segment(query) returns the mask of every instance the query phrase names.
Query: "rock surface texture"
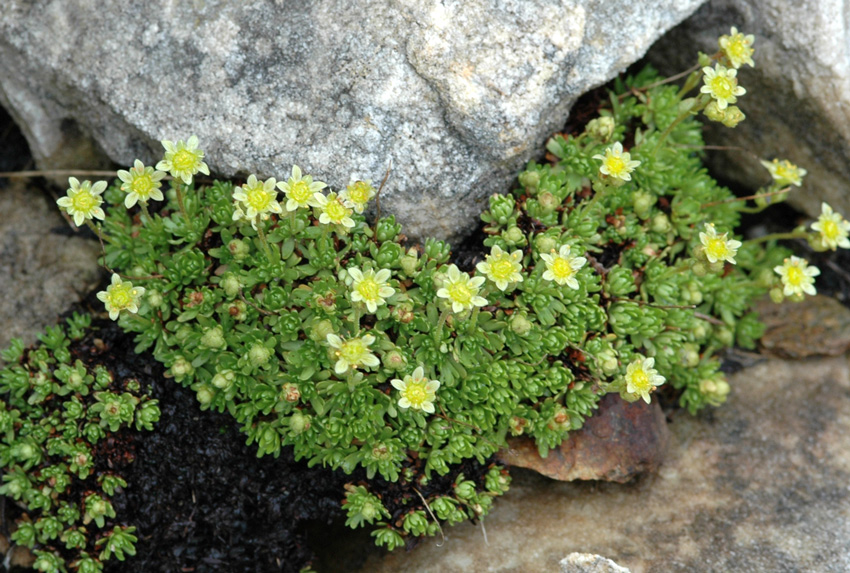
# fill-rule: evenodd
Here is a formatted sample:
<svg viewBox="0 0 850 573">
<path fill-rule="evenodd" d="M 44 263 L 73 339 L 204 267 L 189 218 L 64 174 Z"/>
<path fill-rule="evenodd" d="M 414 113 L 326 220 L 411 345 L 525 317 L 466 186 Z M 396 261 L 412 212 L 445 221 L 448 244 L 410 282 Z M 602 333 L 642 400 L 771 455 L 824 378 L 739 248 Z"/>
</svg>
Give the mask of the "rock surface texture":
<svg viewBox="0 0 850 573">
<path fill-rule="evenodd" d="M 160 139 L 199 137 L 213 171 L 225 176 L 251 173 L 285 179 L 293 162 L 338 189 L 353 175 L 380 181 L 391 165 L 391 177 L 382 197 L 383 208 L 397 214 L 411 237 L 458 237 L 472 230 L 489 194 L 506 191 L 518 167 L 542 150 L 545 139 L 564 125 L 571 104 L 584 92 L 607 81 L 643 55 L 652 42 L 695 10 L 704 0 L 673 0 L 614 3 L 598 0 L 474 0 L 468 1 L 360 0 L 355 7 L 343 0 L 315 0 L 308 2 L 217 0 L 194 2 L 112 0 L 103 4 L 79 0 L 6 1 L 0 7 L 0 100 L 21 124 L 40 167 L 90 167 L 101 152 L 119 164 L 128 165 L 137 157 L 151 163 L 161 155 Z"/>
<path fill-rule="evenodd" d="M 398 551 L 384 557 L 372 556 L 360 570 L 376 573 L 559 571 L 559 562 L 572 551 L 600 554 L 635 573 L 658 571 L 695 571 L 717 573 L 732 571 L 801 571 L 840 572 L 850 570 L 850 452 L 846 447 L 850 424 L 850 366 L 846 357 L 797 361 L 767 360 L 732 376 L 729 403 L 694 418 L 682 410 L 674 413 L 670 427 L 672 436 L 668 457 L 659 473 L 624 485 L 594 482 L 556 482 L 524 470 L 512 470 L 514 481 L 508 494 L 499 499 L 481 527 L 467 523 L 446 530 L 447 541 L 429 540 L 410 553 Z"/>
<path fill-rule="evenodd" d="M 716 154 L 711 165 L 716 174 L 753 188 L 770 182 L 770 176 L 757 159 L 785 158 L 808 170 L 801 192 L 790 194 L 790 201 L 814 216 L 819 215 L 821 200 L 830 203 L 837 212 L 850 213 L 850 94 L 850 9 L 844 0 L 711 0 L 684 23 L 669 33 L 647 55 L 667 74 L 691 67 L 695 48 L 710 53 L 717 51 L 717 38 L 735 25 L 741 32 L 755 35 L 754 69 L 744 65 L 739 74 L 740 84 L 749 91 L 737 103 L 748 118 L 734 129 L 711 126 L 707 134 L 708 144 L 730 146 L 732 150 Z"/>
</svg>

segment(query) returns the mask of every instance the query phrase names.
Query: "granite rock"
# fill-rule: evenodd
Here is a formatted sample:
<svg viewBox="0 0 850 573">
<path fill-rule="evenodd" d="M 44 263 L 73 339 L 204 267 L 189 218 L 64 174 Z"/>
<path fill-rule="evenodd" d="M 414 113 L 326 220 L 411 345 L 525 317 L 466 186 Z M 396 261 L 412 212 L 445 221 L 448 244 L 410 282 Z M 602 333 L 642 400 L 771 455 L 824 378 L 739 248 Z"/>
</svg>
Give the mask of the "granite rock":
<svg viewBox="0 0 850 573">
<path fill-rule="evenodd" d="M 771 181 L 770 176 L 757 159 L 788 159 L 808 171 L 802 191 L 790 194 L 790 202 L 813 216 L 820 214 L 822 201 L 826 201 L 838 212 L 850 215 L 850 112 L 850 29 L 847 3 L 842 0 L 711 0 L 685 22 L 665 36 L 647 55 L 665 73 L 674 73 L 693 65 L 695 48 L 711 54 L 718 49 L 717 38 L 735 26 L 741 31 L 755 36 L 754 69 L 744 65 L 739 73 L 740 84 L 748 91 L 737 103 L 748 118 L 732 130 L 716 124 L 709 125 L 706 135 L 708 144 L 726 146 L 728 150 L 710 154 L 710 166 L 717 177 L 754 189 Z"/>
<path fill-rule="evenodd" d="M 559 562 L 560 569 L 560 573 L 630 573 L 628 569 L 621 567 L 609 559 L 598 555 L 574 552 Z"/>
<path fill-rule="evenodd" d="M 398 215 L 410 237 L 459 237 L 472 231 L 490 193 L 506 191 L 522 163 L 541 153 L 545 139 L 564 125 L 570 106 L 579 95 L 613 77 L 642 56 L 659 36 L 686 17 L 705 0 L 673 0 L 612 3 L 601 0 L 450 0 L 446 1 L 382 0 L 313 0 L 309 2 L 214 0 L 186 2 L 113 0 L 95 3 L 84 0 L 10 0 L 0 5 L 0 100 L 20 123 L 40 167 L 99 167 L 104 157 L 126 166 L 138 157 L 149 163 L 161 156 L 160 140 L 199 137 L 213 171 L 224 176 L 253 173 L 285 179 L 293 162 L 338 189 L 353 175 L 380 181 L 390 166 L 391 176 L 382 196 L 382 208 Z"/>
</svg>

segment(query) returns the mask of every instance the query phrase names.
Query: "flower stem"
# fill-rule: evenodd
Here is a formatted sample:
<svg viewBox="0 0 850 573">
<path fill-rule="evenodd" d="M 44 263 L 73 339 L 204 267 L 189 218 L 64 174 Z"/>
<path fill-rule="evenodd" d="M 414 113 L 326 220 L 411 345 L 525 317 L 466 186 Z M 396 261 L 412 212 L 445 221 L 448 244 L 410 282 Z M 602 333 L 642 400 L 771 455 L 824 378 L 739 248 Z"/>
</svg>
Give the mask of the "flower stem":
<svg viewBox="0 0 850 573">
<path fill-rule="evenodd" d="M 185 207 L 180 183 L 175 179 L 174 182 L 174 187 L 179 208 L 188 227 L 193 233 L 195 230 L 193 222 L 189 217 Z"/>
<path fill-rule="evenodd" d="M 435 330 L 434 337 L 434 341 L 438 346 L 442 340 L 443 328 L 446 322 L 449 313 L 449 309 L 444 309 L 441 313 Z"/>
<path fill-rule="evenodd" d="M 262 228 L 262 223 L 258 214 L 255 220 L 256 228 L 264 253 L 267 259 L 270 264 L 275 264 L 276 261 L 273 258 L 272 253 L 264 232 Z"/>
<path fill-rule="evenodd" d="M 103 241 L 108 243 L 112 243 L 112 240 L 95 225 L 91 220 L 86 220 L 85 222 L 90 229 L 97 235 L 99 239 Z"/>
<path fill-rule="evenodd" d="M 775 233 L 747 240 L 745 242 L 749 244 L 755 244 L 774 240 L 793 239 L 804 239 L 808 237 L 809 233 L 805 231 L 792 231 L 794 232 L 780 233 Z"/>
<path fill-rule="evenodd" d="M 676 118 L 662 133 L 656 145 L 650 155 L 655 156 L 658 150 L 659 150 L 666 139 L 678 124 L 695 113 L 706 107 L 708 102 L 697 100 L 690 108 Z"/>
</svg>

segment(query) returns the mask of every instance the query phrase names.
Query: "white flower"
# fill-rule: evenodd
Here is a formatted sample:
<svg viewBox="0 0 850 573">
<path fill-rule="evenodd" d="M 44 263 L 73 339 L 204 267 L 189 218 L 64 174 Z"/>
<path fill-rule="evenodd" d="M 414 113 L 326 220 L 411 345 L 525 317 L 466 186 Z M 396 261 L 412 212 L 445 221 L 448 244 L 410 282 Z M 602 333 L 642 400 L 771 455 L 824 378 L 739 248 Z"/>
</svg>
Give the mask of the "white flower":
<svg viewBox="0 0 850 573">
<path fill-rule="evenodd" d="M 735 257 L 738 249 L 742 246 L 742 242 L 732 239 L 727 239 L 727 232 L 721 235 L 717 235 L 714 225 L 710 223 L 706 223 L 704 232 L 699 233 L 699 237 L 704 249 L 706 257 L 710 263 L 716 263 L 719 261 L 726 261 L 732 264 L 736 264 Z"/>
<path fill-rule="evenodd" d="M 133 166 L 128 171 L 122 170 L 117 171 L 117 175 L 122 182 L 121 189 L 129 194 L 125 197 L 125 207 L 129 209 L 138 202 L 146 205 L 149 199 L 160 201 L 165 198 L 159 188 L 161 187 L 161 180 L 167 175 L 162 171 L 156 171 L 151 167 L 146 167 L 141 161 L 136 159 Z"/>
<path fill-rule="evenodd" d="M 790 185 L 801 186 L 803 177 L 807 174 L 806 170 L 799 167 L 787 160 L 782 160 L 774 159 L 769 162 L 761 159 L 760 162 L 769 172 L 776 183 L 782 187 Z"/>
<path fill-rule="evenodd" d="M 191 184 L 194 174 L 200 172 L 207 175 L 210 173 L 207 164 L 203 162 L 204 152 L 198 148 L 198 138 L 194 135 L 189 138 L 187 142 L 179 141 L 176 144 L 168 140 L 162 140 L 161 143 L 166 150 L 163 160 L 157 163 L 156 169 L 170 172 L 174 178 L 182 179 L 185 184 Z"/>
<path fill-rule="evenodd" d="M 334 369 L 337 374 L 344 374 L 349 368 L 354 369 L 360 366 L 376 367 L 380 365 L 380 360 L 367 348 L 372 345 L 376 340 L 374 336 L 368 334 L 358 338 L 352 338 L 344 341 L 338 336 L 332 333 L 328 333 L 326 339 L 329 345 L 335 349 L 335 354 L 337 358 Z"/>
<path fill-rule="evenodd" d="M 291 176 L 286 182 L 282 182 L 277 183 L 277 187 L 284 192 L 288 200 L 285 207 L 288 212 L 294 211 L 300 208 L 308 208 L 313 195 L 328 186 L 324 183 L 319 181 L 314 181 L 311 175 L 303 176 L 300 168 L 295 164 L 291 170 Z"/>
<path fill-rule="evenodd" d="M 491 250 L 491 254 L 487 255 L 486 260 L 476 265 L 476 269 L 483 274 L 494 283 L 500 290 L 505 291 L 511 283 L 523 282 L 523 277 L 521 274 L 522 267 L 521 262 L 523 254 L 521 250 L 516 250 L 510 254 L 503 251 L 498 245 L 494 245 Z"/>
<path fill-rule="evenodd" d="M 391 276 L 391 271 L 387 269 L 381 269 L 377 273 L 371 269 L 364 272 L 354 266 L 347 271 L 353 280 L 351 296 L 352 301 L 357 302 L 363 302 L 370 313 L 375 313 L 378 306 L 386 304 L 386 299 L 394 294 L 396 290 L 386 284 Z"/>
<path fill-rule="evenodd" d="M 607 148 L 604 155 L 598 154 L 593 156 L 594 159 L 598 159 L 602 161 L 600 169 L 601 173 L 624 182 L 631 180 L 631 173 L 642 162 L 631 160 L 630 152 L 624 152 L 621 142 L 615 142 L 613 145 Z"/>
<path fill-rule="evenodd" d="M 440 288 L 436 293 L 438 297 L 448 299 L 451 303 L 453 312 L 458 313 L 468 309 L 485 306 L 488 303 L 486 299 L 478 295 L 481 285 L 486 281 L 485 277 L 478 277 L 470 278 L 468 274 L 460 272 L 457 266 L 453 264 L 449 267 L 443 288 Z"/>
<path fill-rule="evenodd" d="M 814 285 L 814 278 L 820 274 L 820 270 L 814 266 L 809 266 L 807 260 L 794 256 L 784 259 L 784 264 L 775 267 L 774 271 L 780 275 L 781 281 L 784 286 L 783 294 L 788 297 L 793 296 L 802 297 L 804 293 L 814 296 L 816 292 Z"/>
<path fill-rule="evenodd" d="M 566 285 L 573 289 L 579 289 L 579 284 L 575 277 L 577 273 L 587 262 L 586 257 L 576 257 L 571 255 L 571 247 L 568 245 L 562 245 L 559 250 L 558 254 L 554 254 L 555 250 L 551 250 L 553 254 L 540 254 L 546 265 L 547 269 L 541 277 L 545 280 L 554 281 L 560 285 Z"/>
<path fill-rule="evenodd" d="M 255 230 L 259 219 L 265 220 L 273 213 L 277 214 L 281 213 L 281 207 L 276 199 L 277 193 L 275 187 L 276 179 L 270 178 L 264 182 L 260 182 L 253 174 L 248 177 L 247 182 L 234 190 L 232 197 L 236 205 L 232 220 L 244 218 L 249 219 Z"/>
<path fill-rule="evenodd" d="M 132 283 L 122 281 L 117 274 L 113 274 L 111 278 L 111 282 L 106 291 L 97 292 L 97 298 L 105 303 L 106 308 L 109 313 L 110 319 L 115 320 L 119 317 L 120 311 L 126 310 L 132 313 L 137 313 L 140 300 L 145 291 L 143 287 L 134 287 Z"/>
<path fill-rule="evenodd" d="M 105 214 L 100 206 L 103 202 L 101 195 L 107 186 L 106 182 L 100 181 L 92 185 L 91 181 L 85 181 L 81 184 L 76 178 L 70 176 L 69 181 L 70 187 L 67 191 L 67 196 L 57 200 L 57 204 L 73 217 L 75 224 L 79 227 L 87 220 L 94 218 L 104 220 Z"/>
<path fill-rule="evenodd" d="M 650 358 L 638 357 L 628 365 L 625 377 L 626 385 L 626 391 L 631 394 L 639 394 L 646 403 L 650 403 L 650 394 L 658 386 L 664 384 L 665 378 L 659 374 L 654 368 L 654 358 Z"/>
<path fill-rule="evenodd" d="M 323 224 L 329 224 L 340 225 L 347 228 L 352 228 L 356 225 L 351 217 L 352 210 L 344 205 L 342 201 L 334 191 L 325 196 L 324 194 L 318 192 L 313 194 L 309 202 L 312 206 L 319 208 L 321 211 L 319 218 L 319 222 Z"/>
<path fill-rule="evenodd" d="M 376 191 L 372 186 L 370 180 L 360 181 L 362 180 L 352 180 L 346 188 L 339 195 L 346 206 L 351 207 L 357 214 L 362 214 L 371 199 L 376 196 Z"/>
<path fill-rule="evenodd" d="M 847 249 L 850 249 L 850 240 L 848 240 L 848 232 L 850 232 L 850 222 L 844 219 L 841 214 L 835 213 L 831 207 L 824 202 L 822 205 L 822 212 L 817 221 L 812 224 L 812 229 L 820 233 L 820 240 L 828 249 L 835 250 L 839 247 Z"/>
<path fill-rule="evenodd" d="M 701 88 L 701 93 L 708 93 L 716 102 L 717 106 L 720 110 L 724 110 L 729 104 L 733 104 L 737 102 L 737 97 L 745 94 L 746 90 L 737 84 L 737 69 L 728 69 L 724 66 L 717 64 L 715 68 L 707 67 L 703 68 L 705 86 L 704 84 Z"/>
<path fill-rule="evenodd" d="M 418 366 L 413 373 L 405 376 L 403 380 L 396 379 L 391 380 L 391 385 L 399 391 L 400 395 L 398 402 L 399 406 L 404 409 L 410 408 L 415 409 L 420 409 L 427 413 L 435 413 L 434 402 L 436 399 L 436 392 L 439 388 L 441 383 L 437 380 L 430 380 L 424 376 L 424 367 Z"/>
</svg>

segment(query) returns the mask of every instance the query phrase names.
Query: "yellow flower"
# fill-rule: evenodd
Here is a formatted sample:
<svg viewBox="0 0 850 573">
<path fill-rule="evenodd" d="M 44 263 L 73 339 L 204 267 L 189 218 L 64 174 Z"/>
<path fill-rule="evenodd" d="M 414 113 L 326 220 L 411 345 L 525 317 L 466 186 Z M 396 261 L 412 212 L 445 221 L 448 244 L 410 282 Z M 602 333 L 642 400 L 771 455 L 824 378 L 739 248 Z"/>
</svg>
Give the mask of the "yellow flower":
<svg viewBox="0 0 850 573">
<path fill-rule="evenodd" d="M 599 170 L 603 174 L 624 182 L 631 180 L 631 173 L 642 162 L 631 160 L 630 152 L 624 152 L 621 142 L 615 142 L 613 145 L 607 148 L 604 155 L 598 154 L 593 156 L 594 159 L 598 159 L 602 161 L 602 165 Z"/>
<path fill-rule="evenodd" d="M 850 222 L 844 219 L 841 214 L 835 213 L 831 207 L 824 202 L 822 205 L 822 212 L 817 221 L 812 224 L 812 229 L 820 233 L 820 242 L 831 250 L 835 250 L 839 247 L 847 249 L 850 249 L 850 240 L 848 240 L 848 233 L 850 233 Z"/>
<path fill-rule="evenodd" d="M 770 173 L 775 182 L 782 187 L 790 185 L 801 186 L 802 182 L 802 178 L 806 175 L 807 171 L 805 169 L 798 167 L 787 160 L 782 160 L 774 159 L 769 162 L 761 159 L 760 162 Z"/>
<path fill-rule="evenodd" d="M 721 235 L 717 235 L 714 225 L 710 223 L 706 223 L 704 232 L 699 233 L 700 241 L 704 248 L 704 252 L 706 257 L 710 263 L 716 263 L 719 261 L 725 261 L 736 265 L 735 256 L 738 249 L 742 246 L 742 242 L 732 239 L 727 239 L 727 232 Z"/>
<path fill-rule="evenodd" d="M 370 180 L 362 181 L 358 180 L 354 180 L 339 194 L 346 206 L 351 207 L 357 214 L 362 214 L 371 199 L 375 197 L 376 191 L 372 186 Z"/>
<path fill-rule="evenodd" d="M 448 270 L 444 282 L 444 286 L 437 291 L 437 297 L 446 299 L 451 302 L 453 312 L 458 313 L 472 308 L 485 306 L 488 303 L 486 299 L 478 295 L 481 286 L 485 281 L 485 277 L 480 276 L 471 278 L 465 273 L 461 273 L 456 265 L 452 264 Z"/>
<path fill-rule="evenodd" d="M 334 369 L 337 374 L 344 374 L 349 368 L 354 369 L 360 366 L 376 367 L 380 365 L 380 360 L 367 348 L 376 341 L 374 336 L 368 334 L 358 338 L 354 338 L 344 341 L 338 336 L 332 333 L 328 333 L 326 339 L 329 345 L 335 349 L 335 354 L 337 358 Z"/>
<path fill-rule="evenodd" d="M 146 167 L 141 161 L 137 159 L 132 167 L 128 171 L 122 170 L 117 171 L 117 175 L 122 182 L 121 190 L 128 193 L 125 199 L 125 207 L 129 209 L 137 203 L 147 204 L 150 199 L 160 201 L 165 198 L 160 190 L 162 180 L 166 174 L 161 171 L 155 171 L 153 167 Z"/>
<path fill-rule="evenodd" d="M 791 296 L 802 297 L 804 293 L 814 296 L 816 292 L 814 285 L 814 277 L 820 275 L 820 270 L 814 266 L 809 266 L 807 261 L 796 256 L 792 256 L 784 260 L 784 264 L 775 267 L 774 271 L 780 275 L 781 281 L 784 286 L 783 294 L 789 297 Z"/>
<path fill-rule="evenodd" d="M 386 299 L 394 294 L 396 290 L 386 284 L 391 276 L 391 271 L 387 269 L 381 269 L 377 273 L 371 269 L 363 272 L 358 268 L 354 267 L 348 269 L 348 273 L 353 279 L 351 298 L 353 302 L 363 302 L 370 313 L 375 313 L 378 306 L 386 304 Z"/>
<path fill-rule="evenodd" d="M 141 287 L 134 287 L 132 283 L 122 281 L 117 274 L 113 274 L 111 278 L 111 282 L 106 291 L 97 292 L 97 298 L 105 303 L 110 319 L 117 320 L 121 310 L 126 310 L 132 313 L 138 312 L 138 307 L 141 297 L 144 293 L 145 289 Z"/>
<path fill-rule="evenodd" d="M 566 285 L 573 289 L 579 289 L 579 284 L 575 277 L 577 273 L 587 262 L 586 257 L 576 257 L 571 255 L 571 247 L 568 245 L 562 245 L 556 255 L 553 248 L 552 254 L 540 254 L 546 265 L 547 269 L 541 277 L 545 280 L 554 281 L 560 285 Z"/>
<path fill-rule="evenodd" d="M 491 248 L 491 254 L 487 255 L 486 260 L 476 265 L 476 269 L 492 281 L 500 290 L 505 291 L 511 283 L 523 282 L 523 277 L 521 274 L 522 267 L 521 262 L 523 254 L 521 250 L 515 250 L 512 254 L 505 253 L 497 244 Z"/>
<path fill-rule="evenodd" d="M 286 194 L 287 200 L 285 207 L 288 212 L 292 212 L 300 208 L 308 208 L 313 195 L 328 186 L 324 183 L 319 181 L 314 181 L 311 175 L 303 176 L 300 168 L 295 164 L 291 170 L 291 175 L 287 182 L 277 182 L 277 187 Z"/>
<path fill-rule="evenodd" d="M 232 197 L 236 205 L 232 220 L 245 218 L 251 221 L 252 226 L 256 229 L 258 220 L 266 220 L 271 213 L 281 214 L 281 207 L 276 199 L 277 193 L 275 186 L 276 180 L 272 177 L 261 183 L 253 174 L 248 177 L 247 182 L 233 192 Z"/>
<path fill-rule="evenodd" d="M 737 96 L 745 95 L 746 91 L 744 88 L 737 85 L 737 69 L 728 69 L 724 66 L 717 64 L 715 68 L 705 67 L 703 69 L 705 86 L 704 84 L 700 91 L 709 95 L 714 99 L 719 110 L 725 110 L 729 104 L 733 104 L 737 102 Z"/>
<path fill-rule="evenodd" d="M 106 182 L 100 181 L 92 185 L 91 181 L 85 181 L 81 184 L 76 178 L 70 176 L 69 181 L 70 187 L 67 191 L 67 196 L 57 200 L 57 204 L 73 217 L 75 224 L 79 227 L 87 220 L 94 218 L 101 220 L 105 219 L 105 214 L 100 206 L 103 202 L 101 195 L 107 186 Z"/>
<path fill-rule="evenodd" d="M 744 63 L 754 68 L 754 63 L 751 56 L 754 52 L 752 46 L 754 42 L 754 36 L 739 33 L 736 27 L 732 27 L 729 35 L 724 35 L 719 38 L 718 43 L 720 48 L 724 53 L 734 69 L 739 69 Z"/>
<path fill-rule="evenodd" d="M 203 162 L 204 152 L 198 148 L 198 138 L 194 135 L 189 138 L 187 142 L 179 141 L 177 143 L 167 140 L 160 141 L 166 151 L 163 160 L 157 163 L 156 169 L 170 172 L 173 178 L 182 179 L 185 184 L 191 184 L 194 174 L 200 172 L 206 175 L 210 173 L 207 164 Z"/>
<path fill-rule="evenodd" d="M 391 385 L 399 391 L 400 395 L 398 402 L 399 406 L 404 409 L 410 408 L 415 409 L 420 409 L 427 413 L 435 413 L 434 403 L 436 396 L 436 392 L 439 388 L 441 384 L 438 380 L 429 380 L 424 375 L 424 367 L 418 366 L 413 373 L 405 376 L 403 380 L 399 379 L 395 379 L 391 380 Z"/>
<path fill-rule="evenodd" d="M 629 364 L 625 375 L 626 387 L 626 391 L 631 394 L 638 394 L 647 404 L 650 403 L 650 394 L 656 387 L 665 383 L 665 378 L 659 374 L 654 368 L 654 358 L 650 358 L 638 357 Z"/>
<path fill-rule="evenodd" d="M 317 191 L 310 199 L 309 204 L 320 209 L 321 213 L 319 217 L 319 222 L 323 224 L 328 224 L 341 225 L 347 228 L 352 228 L 356 225 L 351 217 L 352 210 L 344 205 L 342 201 L 335 192 L 331 192 L 327 196 Z"/>
</svg>

